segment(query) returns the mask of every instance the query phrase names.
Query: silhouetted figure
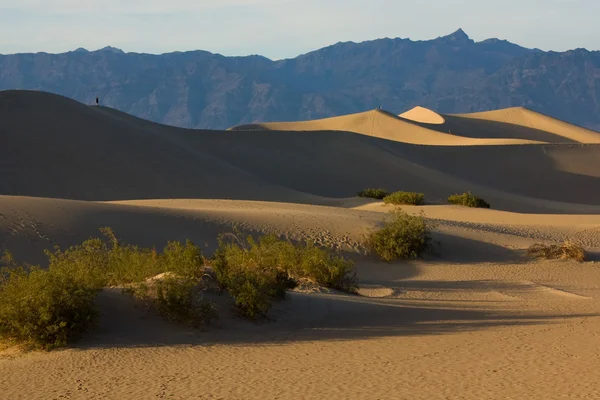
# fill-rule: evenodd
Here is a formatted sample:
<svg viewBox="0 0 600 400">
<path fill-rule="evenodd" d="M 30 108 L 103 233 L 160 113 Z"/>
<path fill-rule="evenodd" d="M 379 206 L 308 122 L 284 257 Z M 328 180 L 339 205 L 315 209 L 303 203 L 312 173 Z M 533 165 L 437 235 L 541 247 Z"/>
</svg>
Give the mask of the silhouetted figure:
<svg viewBox="0 0 600 400">
<path fill-rule="evenodd" d="M 96 103 L 97 107 L 99 104 L 99 99 L 100 98 L 96 97 Z"/>
</svg>

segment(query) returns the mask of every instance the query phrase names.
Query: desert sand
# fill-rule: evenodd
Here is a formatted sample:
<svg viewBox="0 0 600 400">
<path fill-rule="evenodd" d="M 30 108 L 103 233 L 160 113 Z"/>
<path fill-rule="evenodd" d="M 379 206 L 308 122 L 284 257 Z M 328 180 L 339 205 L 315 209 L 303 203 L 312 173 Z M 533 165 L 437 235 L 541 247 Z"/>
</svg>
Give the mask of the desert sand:
<svg viewBox="0 0 600 400">
<path fill-rule="evenodd" d="M 325 122 L 245 126 L 222 132 L 183 130 L 155 124 L 107 108 L 86 106 L 51 94 L 13 91 L 0 93 L 0 250 L 10 249 L 20 261 L 44 264 L 43 249 L 76 244 L 109 225 L 122 240 L 140 245 L 161 247 L 168 240 L 194 240 L 208 256 L 215 250 L 217 234 L 237 227 L 250 234 L 273 233 L 295 240 L 310 239 L 338 250 L 355 260 L 360 284 L 359 296 L 327 291 L 296 291 L 274 308 L 268 321 L 247 322 L 222 309 L 220 320 L 199 330 L 168 323 L 114 290 L 105 290 L 98 298 L 101 314 L 98 327 L 68 348 L 47 353 L 9 350 L 0 353 L 0 397 L 10 399 L 121 399 L 125 398 L 220 399 L 356 398 L 363 399 L 591 399 L 600 397 L 597 370 L 600 366 L 600 148 L 594 133 L 524 110 L 453 116 L 418 110 L 398 116 L 378 110 Z M 420 260 L 384 263 L 364 253 L 363 235 L 382 224 L 391 208 L 381 202 L 354 197 L 357 190 L 368 187 L 425 192 L 428 202 L 425 206 L 401 208 L 410 213 L 424 213 L 435 225 L 435 252 Z M 586 247 L 590 262 L 533 260 L 525 254 L 531 243 L 555 243 L 570 239 Z M 469 209 L 443 204 L 448 194 L 470 190 L 489 201 L 493 209 Z M 367 130 L 369 119 L 377 128 Z M 452 123 L 452 134 L 443 132 Z"/>
</svg>

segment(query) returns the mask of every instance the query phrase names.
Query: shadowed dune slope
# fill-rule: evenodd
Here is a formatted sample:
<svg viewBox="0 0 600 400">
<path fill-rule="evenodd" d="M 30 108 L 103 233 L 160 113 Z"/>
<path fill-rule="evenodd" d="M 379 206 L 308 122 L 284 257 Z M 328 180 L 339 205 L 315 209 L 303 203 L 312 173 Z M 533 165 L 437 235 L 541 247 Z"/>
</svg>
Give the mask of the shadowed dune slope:
<svg viewBox="0 0 600 400">
<path fill-rule="evenodd" d="M 9 91 L 0 93 L 0 194 L 88 200 L 107 200 L 195 198 L 256 200 L 335 205 L 342 205 L 359 190 L 368 187 L 384 187 L 390 190 L 422 191 L 431 202 L 443 201 L 450 193 L 471 190 L 486 198 L 494 208 L 520 212 L 595 213 L 600 209 L 600 146 L 579 144 L 488 146 L 421 146 L 342 131 L 285 132 L 264 130 L 250 132 L 185 130 L 152 123 L 112 110 L 87 106 L 59 96 L 36 92 Z"/>
</svg>

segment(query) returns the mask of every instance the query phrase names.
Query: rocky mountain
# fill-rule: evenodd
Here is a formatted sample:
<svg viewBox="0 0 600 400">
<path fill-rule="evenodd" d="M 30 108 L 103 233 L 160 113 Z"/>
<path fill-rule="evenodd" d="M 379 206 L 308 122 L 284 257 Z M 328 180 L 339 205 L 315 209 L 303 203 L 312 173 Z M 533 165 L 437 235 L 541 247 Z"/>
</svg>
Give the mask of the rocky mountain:
<svg viewBox="0 0 600 400">
<path fill-rule="evenodd" d="M 28 54 L 0 55 L 0 89 L 29 89 L 53 92 L 90 104 L 99 96 L 102 104 L 149 120 L 184 127 L 220 129 L 251 122 L 303 120 L 363 111 L 380 106 L 398 114 L 418 104 L 445 113 L 472 112 L 512 106 L 524 106 L 585 127 L 600 128 L 600 53 L 579 49 L 561 53 L 529 49 L 496 38 L 475 43 L 462 29 L 450 35 L 426 41 L 414 41 L 407 39 L 383 39 L 359 43 L 340 43 L 291 59 L 275 61 L 260 56 L 228 57 L 203 51 L 180 52 L 158 55 L 129 53 L 110 47 L 95 51 L 82 49 L 62 54 Z"/>
</svg>

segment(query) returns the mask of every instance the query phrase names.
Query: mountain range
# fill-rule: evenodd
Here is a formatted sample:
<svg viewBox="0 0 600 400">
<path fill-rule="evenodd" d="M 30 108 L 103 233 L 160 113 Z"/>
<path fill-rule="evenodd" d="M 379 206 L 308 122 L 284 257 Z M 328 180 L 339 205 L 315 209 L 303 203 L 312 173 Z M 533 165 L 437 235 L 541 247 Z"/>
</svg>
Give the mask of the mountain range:
<svg viewBox="0 0 600 400">
<path fill-rule="evenodd" d="M 475 42 L 461 29 L 449 35 L 426 41 L 414 41 L 402 38 L 340 43 L 290 59 L 276 61 L 260 56 L 228 57 L 203 51 L 175 52 L 161 55 L 129 53 L 110 47 L 94 51 L 82 49 L 60 54 L 47 53 L 0 55 L 0 89 L 24 89 L 46 91 L 66 96 L 90 105 L 98 95 L 102 104 L 152 121 L 187 128 L 223 129 L 237 125 L 271 121 L 293 121 L 315 119 L 359 112 L 381 107 L 397 114 L 416 106 L 423 106 L 446 114 L 475 112 L 510 107 L 523 107 L 592 129 L 600 130 L 600 52 L 581 49 L 559 52 L 525 48 L 504 40 L 494 39 Z"/>
</svg>

